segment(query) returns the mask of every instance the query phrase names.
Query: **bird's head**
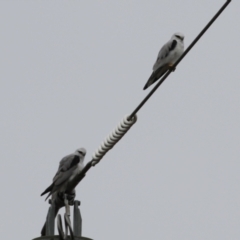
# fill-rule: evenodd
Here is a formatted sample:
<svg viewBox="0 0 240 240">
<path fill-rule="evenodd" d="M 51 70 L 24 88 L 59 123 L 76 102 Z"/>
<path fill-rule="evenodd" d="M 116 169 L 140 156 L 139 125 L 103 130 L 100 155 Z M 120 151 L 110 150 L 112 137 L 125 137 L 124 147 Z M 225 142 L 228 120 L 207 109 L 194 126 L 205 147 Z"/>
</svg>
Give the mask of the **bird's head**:
<svg viewBox="0 0 240 240">
<path fill-rule="evenodd" d="M 183 42 L 184 38 L 184 35 L 182 33 L 178 32 L 179 33 L 175 33 L 172 37 L 172 39 L 175 39 L 179 41 Z"/>
<path fill-rule="evenodd" d="M 86 149 L 84 148 L 78 148 L 75 152 L 79 154 L 80 156 L 84 157 L 86 154 Z"/>
</svg>

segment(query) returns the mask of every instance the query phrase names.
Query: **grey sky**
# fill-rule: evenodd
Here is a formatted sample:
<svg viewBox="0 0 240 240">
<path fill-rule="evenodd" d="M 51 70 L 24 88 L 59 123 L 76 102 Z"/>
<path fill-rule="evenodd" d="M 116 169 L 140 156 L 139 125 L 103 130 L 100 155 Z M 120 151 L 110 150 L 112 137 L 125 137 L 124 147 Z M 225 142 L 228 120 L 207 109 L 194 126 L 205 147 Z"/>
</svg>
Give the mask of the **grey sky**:
<svg viewBox="0 0 240 240">
<path fill-rule="evenodd" d="M 107 135 L 125 115 L 131 112 L 150 90 L 141 91 L 150 74 L 160 48 L 177 30 L 185 33 L 185 47 L 189 44 L 224 2 L 217 0 L 186 1 L 173 0 L 151 1 L 102 1 L 0 1 L 0 25 L 1 81 L 0 96 L 1 106 L 0 183 L 1 191 L 0 224 L 2 239 L 31 239 L 39 236 L 49 206 L 39 194 L 50 184 L 62 157 L 72 152 L 79 147 L 85 147 L 87 151 L 85 162 L 89 161 L 93 152 Z M 98 240 L 146 239 L 183 240 L 240 240 L 239 218 L 240 200 L 239 186 L 240 150 L 240 118 L 239 43 L 240 35 L 238 26 L 240 2 L 234 0 L 216 22 L 138 114 L 138 121 L 121 141 L 103 158 L 101 163 L 91 170 L 77 188 L 77 199 L 82 200 L 83 235 Z"/>
</svg>

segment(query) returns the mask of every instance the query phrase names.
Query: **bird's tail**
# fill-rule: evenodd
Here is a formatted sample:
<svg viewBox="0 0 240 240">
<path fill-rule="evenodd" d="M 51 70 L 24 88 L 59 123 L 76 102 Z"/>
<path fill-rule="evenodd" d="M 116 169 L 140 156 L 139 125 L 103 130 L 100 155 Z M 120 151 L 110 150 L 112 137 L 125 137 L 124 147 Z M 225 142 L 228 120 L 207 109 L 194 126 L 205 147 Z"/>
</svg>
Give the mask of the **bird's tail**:
<svg viewBox="0 0 240 240">
<path fill-rule="evenodd" d="M 156 74 L 154 71 L 149 78 L 143 89 L 144 91 L 146 89 L 155 82 L 157 81 Z"/>
<path fill-rule="evenodd" d="M 149 78 L 143 89 L 144 90 L 148 88 L 148 87 L 154 83 L 166 73 L 168 69 L 169 68 L 165 65 L 166 66 L 163 66 L 159 68 L 155 71 L 153 71 L 153 72 Z"/>
<path fill-rule="evenodd" d="M 48 197 L 52 194 L 53 184 L 53 183 L 40 195 L 42 196 L 47 193 L 49 192 L 49 193 L 45 200 L 46 201 Z"/>
<path fill-rule="evenodd" d="M 45 200 L 45 201 L 49 198 L 52 193 L 51 191 L 47 196 Z"/>
</svg>

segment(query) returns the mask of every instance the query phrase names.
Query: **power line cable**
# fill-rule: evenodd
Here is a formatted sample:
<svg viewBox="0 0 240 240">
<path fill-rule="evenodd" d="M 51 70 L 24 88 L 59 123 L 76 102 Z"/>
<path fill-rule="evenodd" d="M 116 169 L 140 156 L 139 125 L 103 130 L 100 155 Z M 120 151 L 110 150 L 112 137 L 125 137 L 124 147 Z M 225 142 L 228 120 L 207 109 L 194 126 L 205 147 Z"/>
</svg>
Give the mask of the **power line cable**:
<svg viewBox="0 0 240 240">
<path fill-rule="evenodd" d="M 103 142 L 93 155 L 91 161 L 87 163 L 83 170 L 72 180 L 68 189 L 74 189 L 80 181 L 84 178 L 86 173 L 88 172 L 91 167 L 96 165 L 109 150 L 119 141 L 132 126 L 137 120 L 137 113 L 143 106 L 158 88 L 165 80 L 177 66 L 180 62 L 187 54 L 204 34 L 224 10 L 232 0 L 227 0 L 225 3 L 213 17 L 193 41 L 176 62 L 148 94 L 136 108 L 129 116 L 125 116 L 118 126 L 109 135 Z"/>
</svg>

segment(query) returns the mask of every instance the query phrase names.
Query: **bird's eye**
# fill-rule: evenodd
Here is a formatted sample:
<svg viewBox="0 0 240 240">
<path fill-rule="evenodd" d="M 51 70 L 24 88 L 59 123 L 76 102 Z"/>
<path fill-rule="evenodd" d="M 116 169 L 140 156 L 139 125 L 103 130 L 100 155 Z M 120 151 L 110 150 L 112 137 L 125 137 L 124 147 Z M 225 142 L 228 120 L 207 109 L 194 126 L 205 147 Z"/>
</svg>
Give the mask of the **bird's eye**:
<svg viewBox="0 0 240 240">
<path fill-rule="evenodd" d="M 179 39 L 182 40 L 182 37 L 178 35 L 174 35 Z"/>
</svg>

